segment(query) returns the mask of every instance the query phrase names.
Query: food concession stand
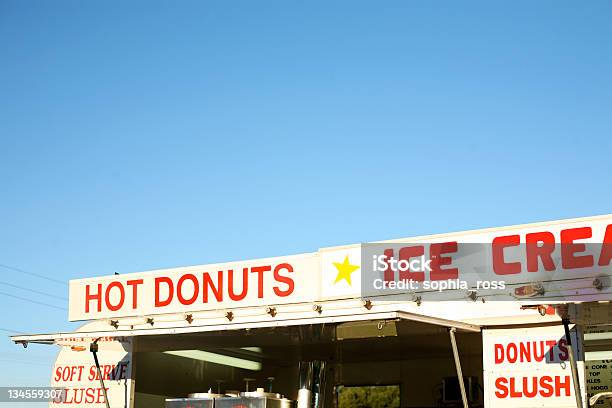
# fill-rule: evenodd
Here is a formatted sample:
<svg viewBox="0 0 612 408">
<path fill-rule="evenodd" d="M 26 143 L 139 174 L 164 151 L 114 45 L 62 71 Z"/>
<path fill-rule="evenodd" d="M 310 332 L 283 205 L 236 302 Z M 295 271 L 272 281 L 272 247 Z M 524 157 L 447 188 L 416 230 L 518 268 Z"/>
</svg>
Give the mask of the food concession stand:
<svg viewBox="0 0 612 408">
<path fill-rule="evenodd" d="M 11 336 L 17 344 L 42 343 L 56 345 L 60 350 L 51 375 L 51 385 L 63 390 L 62 397 L 49 403 L 49 407 L 215 407 L 219 408 L 284 407 L 314 408 L 329 407 L 568 407 L 609 406 L 612 387 L 612 285 L 612 215 L 608 215 L 327 248 L 304 254 L 73 280 L 69 284 L 69 321 L 88 321 L 76 332 Z M 420 259 L 428 268 L 385 269 L 377 275 L 376 263 L 380 255 L 405 261 Z M 389 281 L 417 281 L 417 287 L 390 288 Z"/>
</svg>

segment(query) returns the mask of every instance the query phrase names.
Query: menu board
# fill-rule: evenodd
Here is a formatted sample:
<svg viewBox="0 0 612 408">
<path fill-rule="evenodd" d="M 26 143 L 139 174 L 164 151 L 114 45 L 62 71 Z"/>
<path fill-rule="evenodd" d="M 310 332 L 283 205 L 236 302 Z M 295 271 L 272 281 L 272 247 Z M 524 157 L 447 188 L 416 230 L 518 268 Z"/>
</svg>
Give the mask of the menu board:
<svg viewBox="0 0 612 408">
<path fill-rule="evenodd" d="M 590 359 L 585 361 L 585 374 L 586 381 L 587 397 L 590 398 L 594 395 L 606 392 L 612 392 L 612 328 L 609 326 L 589 326 L 585 327 L 584 332 L 586 355 L 588 359 L 589 355 L 600 356 L 608 356 L 611 358 L 594 360 Z M 612 407 L 612 399 L 608 398 L 601 398 L 592 406 L 600 408 Z M 589 349 L 596 349 L 596 351 L 589 352 Z"/>
</svg>

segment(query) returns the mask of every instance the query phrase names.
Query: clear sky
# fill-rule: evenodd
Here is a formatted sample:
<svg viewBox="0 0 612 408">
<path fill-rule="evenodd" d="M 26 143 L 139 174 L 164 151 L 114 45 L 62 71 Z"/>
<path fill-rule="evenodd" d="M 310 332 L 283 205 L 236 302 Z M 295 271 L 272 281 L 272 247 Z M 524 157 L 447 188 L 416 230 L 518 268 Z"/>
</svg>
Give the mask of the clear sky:
<svg viewBox="0 0 612 408">
<path fill-rule="evenodd" d="M 383 1 L 63 1 L 0 0 L 0 265 L 0 385 L 48 385 L 55 348 L 40 346 L 25 351 L 7 341 L 8 331 L 51 332 L 76 328 L 66 320 L 67 279 L 305 252 L 325 246 L 450 231 L 610 213 L 612 164 L 612 1 L 463 1 L 459 2 Z M 50 277 L 55 282 L 5 267 Z"/>
</svg>

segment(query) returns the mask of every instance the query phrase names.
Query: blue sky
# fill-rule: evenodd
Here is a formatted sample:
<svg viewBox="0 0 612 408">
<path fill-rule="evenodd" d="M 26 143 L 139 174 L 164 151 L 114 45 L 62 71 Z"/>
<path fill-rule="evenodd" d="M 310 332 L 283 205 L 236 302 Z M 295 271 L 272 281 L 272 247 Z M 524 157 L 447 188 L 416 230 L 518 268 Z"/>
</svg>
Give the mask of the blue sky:
<svg viewBox="0 0 612 408">
<path fill-rule="evenodd" d="M 286 1 L 132 1 L 128 2 L 0 0 L 0 264 L 64 281 L 72 278 L 306 252 L 325 246 L 475 228 L 611 213 L 612 105 L 612 4 L 608 1 L 573 2 L 565 1 L 463 2 L 383 1 L 290 2 Z M 30 332 L 51 332 L 76 328 L 66 320 L 67 286 L 0 266 L 0 329 Z M 39 346 L 25 351 L 9 342 L 5 330 L 0 341 L 0 368 L 0 385 L 47 385 L 56 349 Z M 8 285 L 23 286 L 49 295 L 34 294 Z M 48 304 L 31 303 L 5 294 Z"/>
</svg>

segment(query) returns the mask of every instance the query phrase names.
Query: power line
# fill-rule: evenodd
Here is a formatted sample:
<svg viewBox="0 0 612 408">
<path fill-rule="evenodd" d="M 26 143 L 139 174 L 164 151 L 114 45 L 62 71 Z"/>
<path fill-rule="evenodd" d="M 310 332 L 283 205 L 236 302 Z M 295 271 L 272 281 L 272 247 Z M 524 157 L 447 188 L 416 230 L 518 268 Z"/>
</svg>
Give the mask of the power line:
<svg viewBox="0 0 612 408">
<path fill-rule="evenodd" d="M 49 366 L 49 364 L 41 363 L 32 361 L 16 359 L 4 359 L 0 358 L 0 361 L 7 362 L 17 363 L 22 364 L 30 365 L 43 366 Z"/>
<path fill-rule="evenodd" d="M 32 272 L 26 271 L 22 269 L 3 264 L 0 264 L 0 267 L 28 275 L 37 277 L 41 279 L 45 279 L 45 280 L 64 285 L 66 285 L 66 282 L 52 278 L 47 276 Z"/>
<path fill-rule="evenodd" d="M 49 307 L 61 310 L 67 310 L 66 308 L 41 302 L 35 301 L 30 299 L 17 296 L 3 292 L 0 292 L 0 295 L 2 295 L 13 298 L 32 303 Z"/>
<path fill-rule="evenodd" d="M 23 333 L 15 330 L 4 328 L 0 328 L 0 331 L 11 333 L 20 334 Z"/>
<path fill-rule="evenodd" d="M 67 298 L 52 294 L 28 288 L 3 281 L 0 281 L 0 285 L 4 285 L 8 286 L 22 290 L 28 291 L 34 293 L 45 296 L 62 300 L 67 301 L 65 300 L 69 300 Z"/>
</svg>

